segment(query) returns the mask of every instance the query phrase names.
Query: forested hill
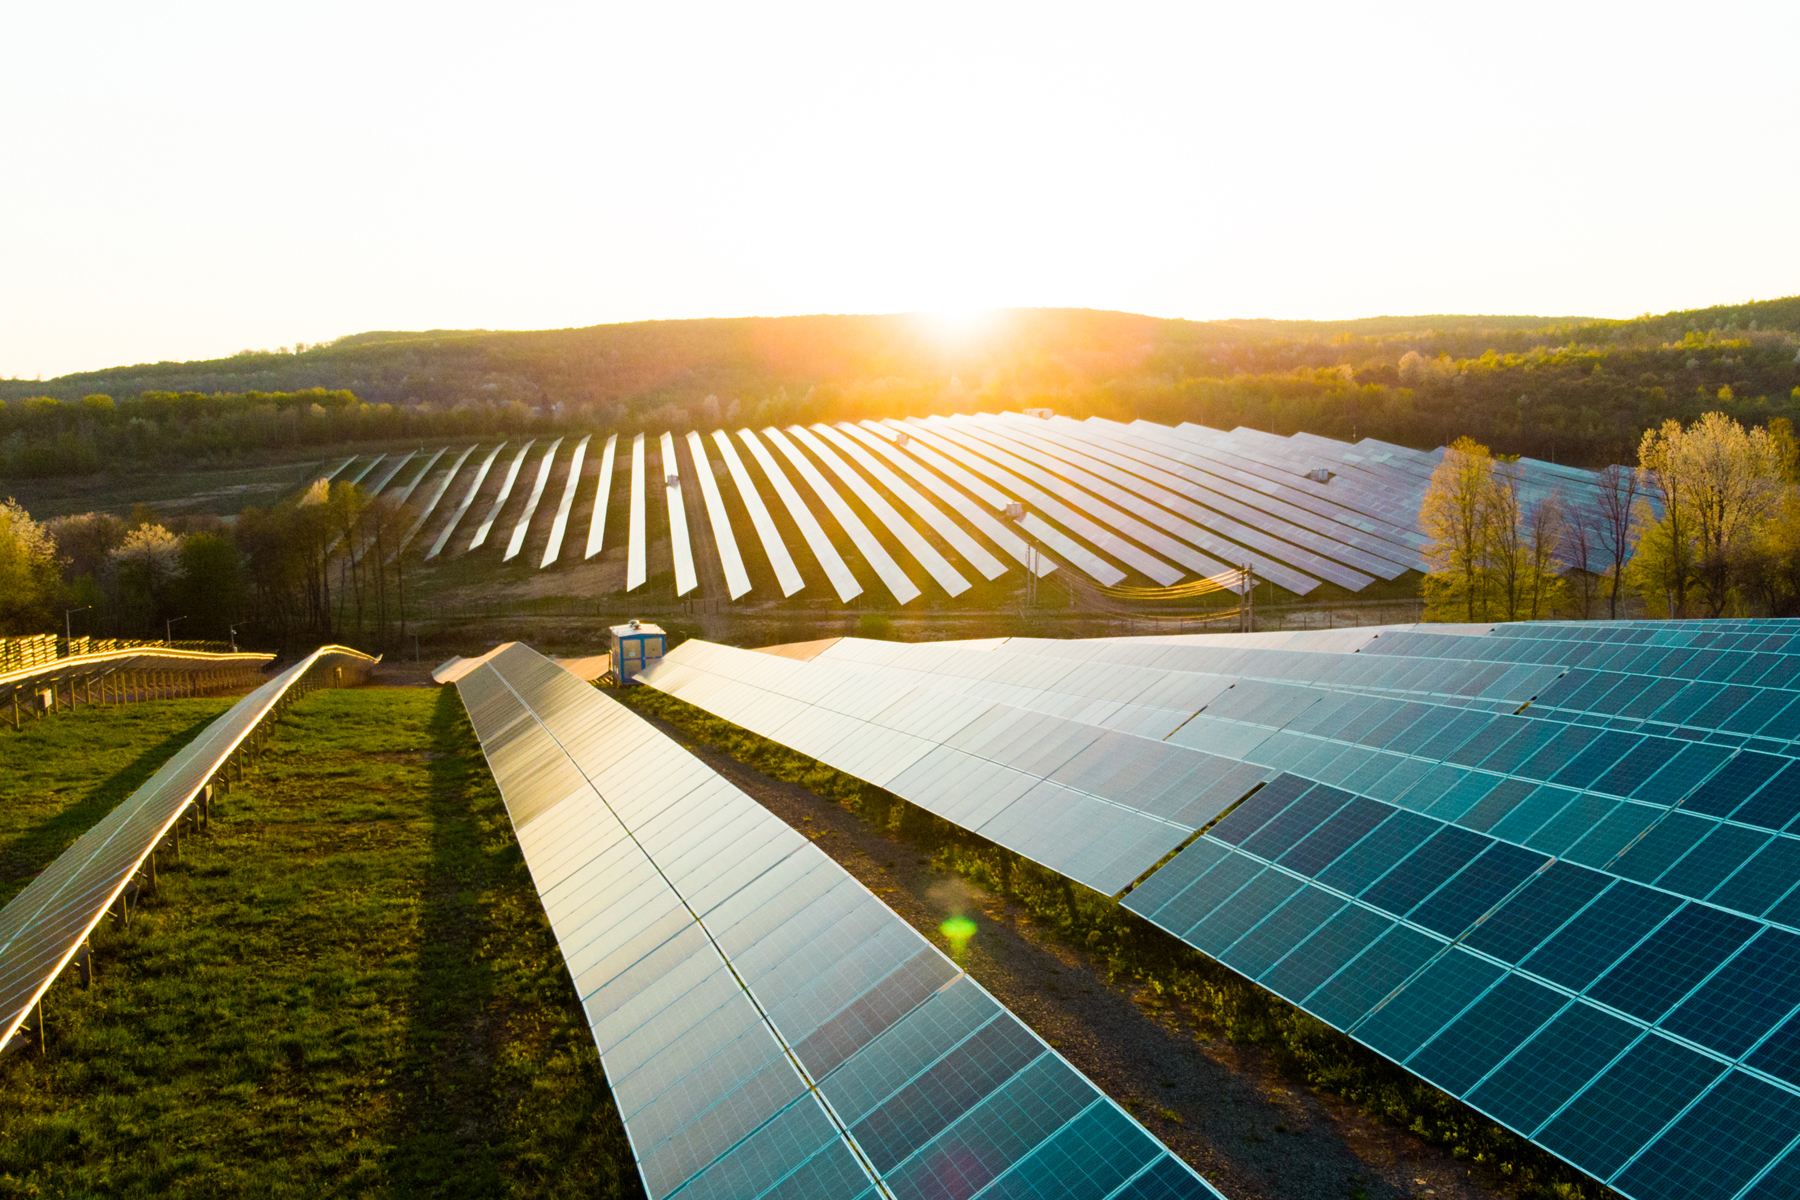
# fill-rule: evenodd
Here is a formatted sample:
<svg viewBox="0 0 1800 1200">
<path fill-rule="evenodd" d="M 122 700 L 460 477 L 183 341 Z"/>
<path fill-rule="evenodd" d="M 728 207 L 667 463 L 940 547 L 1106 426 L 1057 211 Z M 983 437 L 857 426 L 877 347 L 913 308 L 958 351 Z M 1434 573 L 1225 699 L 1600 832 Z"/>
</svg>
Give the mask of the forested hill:
<svg viewBox="0 0 1800 1200">
<path fill-rule="evenodd" d="M 275 444 L 315 444 L 363 437 L 502 432 L 529 426 L 616 429 L 756 424 L 1044 405 L 1069 413 L 1386 439 L 1427 448 L 1468 433 L 1500 450 L 1588 465 L 1631 460 L 1640 431 L 1668 416 L 1686 419 L 1718 407 L 1752 423 L 1800 413 L 1800 301 L 1800 297 L 1618 320 L 1516 316 L 1381 317 L 1339 322 L 1252 320 L 1194 322 L 1088 310 L 1011 310 L 966 331 L 913 315 L 758 318 L 649 322 L 536 332 L 445 331 L 365 333 L 294 353 L 248 352 L 220 360 L 113 368 L 41 382 L 0 381 L 0 471 L 20 475 L 88 471 L 170 453 L 227 458 Z M 315 388 L 354 393 L 311 405 L 290 394 Z M 38 396 L 72 403 L 98 393 L 116 404 L 23 402 Z"/>
</svg>

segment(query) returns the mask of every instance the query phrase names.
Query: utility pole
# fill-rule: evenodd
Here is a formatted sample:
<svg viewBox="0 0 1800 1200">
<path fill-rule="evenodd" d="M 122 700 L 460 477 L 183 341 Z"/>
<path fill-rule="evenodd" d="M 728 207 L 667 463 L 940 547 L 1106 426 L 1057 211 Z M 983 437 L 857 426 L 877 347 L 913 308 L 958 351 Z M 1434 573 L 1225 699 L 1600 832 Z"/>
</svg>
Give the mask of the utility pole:
<svg viewBox="0 0 1800 1200">
<path fill-rule="evenodd" d="M 71 616 L 73 612 L 90 610 L 92 605 L 85 605 L 79 607 L 65 610 L 65 648 L 68 655 L 73 655 Z"/>
<path fill-rule="evenodd" d="M 187 619 L 186 615 L 169 619 L 166 622 L 166 629 L 165 644 L 172 648 L 172 625 L 178 621 Z"/>
<path fill-rule="evenodd" d="M 1035 608 L 1037 600 L 1037 585 L 1038 581 L 1035 542 L 1024 524 L 1027 513 L 1026 507 L 1020 502 L 1012 502 L 1006 508 L 1003 514 L 1005 518 L 1018 525 L 1026 540 L 1027 550 L 1025 597 L 1025 605 L 1030 608 Z"/>
<path fill-rule="evenodd" d="M 1251 566 L 1246 564 L 1240 568 L 1242 577 L 1241 581 L 1240 632 L 1250 633 L 1254 631 L 1253 596 L 1255 581 Z"/>
</svg>

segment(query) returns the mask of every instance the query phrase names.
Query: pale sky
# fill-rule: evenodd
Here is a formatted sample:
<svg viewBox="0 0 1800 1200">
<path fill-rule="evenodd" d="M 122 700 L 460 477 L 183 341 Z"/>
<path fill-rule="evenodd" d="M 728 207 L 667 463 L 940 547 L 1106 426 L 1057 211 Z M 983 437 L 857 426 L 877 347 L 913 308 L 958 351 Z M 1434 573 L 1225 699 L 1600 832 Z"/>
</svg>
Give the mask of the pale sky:
<svg viewBox="0 0 1800 1200">
<path fill-rule="evenodd" d="M 37 377 L 130 362 L 209 357 L 374 329 L 561 327 L 654 318 L 1078 305 L 1181 317 L 1339 318 L 1390 313 L 1473 312 L 1619 316 L 1800 293 L 1799 5 L 1501 4 L 925 4 L 898 4 L 8 4 L 0 18 L 0 376 Z"/>
</svg>

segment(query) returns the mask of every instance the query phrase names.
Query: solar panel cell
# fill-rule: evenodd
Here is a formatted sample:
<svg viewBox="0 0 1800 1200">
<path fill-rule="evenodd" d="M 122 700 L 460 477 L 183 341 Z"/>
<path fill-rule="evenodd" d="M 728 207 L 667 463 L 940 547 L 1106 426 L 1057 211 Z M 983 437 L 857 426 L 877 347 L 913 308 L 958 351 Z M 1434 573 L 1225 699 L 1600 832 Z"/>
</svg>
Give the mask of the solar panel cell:
<svg viewBox="0 0 1800 1200">
<path fill-rule="evenodd" d="M 1618 881 L 1523 962 L 1524 968 L 1575 991 L 1583 990 L 1669 916 L 1682 902 L 1626 881 Z"/>
<path fill-rule="evenodd" d="M 1800 1134 L 1800 1097 L 1734 1070 L 1717 1083 L 1704 1102 L 1683 1115 L 1623 1172 L 1618 1184 L 1635 1195 L 1690 1200 L 1732 1195 L 1753 1177 L 1760 1166 L 1787 1148 Z"/>
<path fill-rule="evenodd" d="M 1735 1059 L 1741 1056 L 1800 1005 L 1800 938 L 1777 929 L 1766 929 L 1662 1021 L 1662 1028 Z"/>
<path fill-rule="evenodd" d="M 1302 881 L 1279 871 L 1267 870 L 1258 876 L 1186 932 L 1184 940 L 1216 959 L 1274 910 L 1303 887 Z"/>
<path fill-rule="evenodd" d="M 1419 970 L 1445 947 L 1443 943 L 1408 927 L 1396 925 L 1354 960 L 1306 998 L 1306 1007 L 1323 1019 L 1341 1028 L 1348 1028 Z"/>
<path fill-rule="evenodd" d="M 1398 1061 L 1405 1061 L 1416 1049 L 1435 1035 L 1491 987 L 1506 971 L 1461 949 L 1452 948 L 1402 988 L 1395 996 L 1355 1027 L 1354 1036 L 1379 1052 Z"/>
<path fill-rule="evenodd" d="M 1603 873 L 1556 861 L 1471 933 L 1466 944 L 1505 961 L 1519 962 L 1553 935 L 1613 882 Z"/>
<path fill-rule="evenodd" d="M 1490 838 L 1453 826 L 1444 826 L 1362 894 L 1366 901 L 1390 912 L 1405 914 L 1426 897 L 1435 891 L 1492 843 Z"/>
<path fill-rule="evenodd" d="M 1319 873 L 1319 882 L 1353 895 L 1358 894 L 1386 873 L 1424 841 L 1442 827 L 1440 823 L 1406 811 L 1397 811 L 1360 842 Z"/>
<path fill-rule="evenodd" d="M 1764 914 L 1800 880 L 1800 840 L 1789 838 L 1775 838 L 1734 872 L 1707 899 L 1714 903 L 1754 915 Z"/>
<path fill-rule="evenodd" d="M 1300 1002 L 1396 924 L 1393 920 L 1361 905 L 1349 904 L 1281 959 L 1257 981 L 1295 1004 Z"/>
<path fill-rule="evenodd" d="M 1345 902 L 1341 898 L 1309 885 L 1294 894 L 1259 925 L 1245 934 L 1221 956 L 1222 961 L 1251 979 L 1257 978 L 1303 939 L 1344 908 Z"/>
<path fill-rule="evenodd" d="M 1463 1095 L 1569 1002 L 1567 996 L 1516 972 L 1508 974 L 1405 1062 L 1409 1068 L 1453 1095 Z"/>
<path fill-rule="evenodd" d="M 1701 842 L 1656 880 L 1658 886 L 1677 893 L 1697 898 L 1705 898 L 1729 876 L 1753 857 L 1760 848 L 1770 840 L 1770 835 L 1761 831 L 1722 824 L 1715 827 Z"/>
<path fill-rule="evenodd" d="M 1457 937 L 1546 866 L 1550 860 L 1526 850 L 1501 842 L 1491 842 L 1480 855 L 1408 914 L 1413 921 L 1448 937 Z"/>
<path fill-rule="evenodd" d="M 1652 1033 L 1639 1041 L 1542 1130 L 1537 1138 L 1555 1152 L 1589 1165 L 1590 1172 L 1606 1180 L 1725 1071 L 1724 1065 Z"/>
<path fill-rule="evenodd" d="M 1760 928 L 1756 923 L 1691 902 L 1676 914 L 1588 990 L 1590 997 L 1652 1024 L 1747 942 Z"/>
<path fill-rule="evenodd" d="M 1640 1035 L 1641 1028 L 1579 1001 L 1567 1007 L 1464 1097 L 1478 1108 L 1515 1129 L 1534 1132 Z"/>
</svg>

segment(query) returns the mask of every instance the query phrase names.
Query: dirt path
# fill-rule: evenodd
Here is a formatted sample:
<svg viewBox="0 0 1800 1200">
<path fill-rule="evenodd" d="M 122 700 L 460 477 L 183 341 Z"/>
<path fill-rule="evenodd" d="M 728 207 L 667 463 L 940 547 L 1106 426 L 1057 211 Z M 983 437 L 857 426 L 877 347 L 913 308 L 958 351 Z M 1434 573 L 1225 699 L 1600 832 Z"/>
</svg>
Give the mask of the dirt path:
<svg viewBox="0 0 1800 1200">
<path fill-rule="evenodd" d="M 1448 1200 L 1500 1200 L 1507 1195 L 1485 1185 L 1447 1152 L 1361 1114 L 1346 1103 L 1286 1080 L 1254 1049 L 1198 1039 L 1147 992 L 1107 983 L 1104 966 L 1036 927 L 1024 909 L 948 874 L 934 873 L 913 846 L 874 830 L 833 802 L 795 784 L 775 780 L 702 745 L 650 714 L 642 714 L 822 848 L 935 943 L 949 949 L 937 926 L 957 912 L 978 924 L 964 961 L 971 974 L 1233 1200 L 1393 1200 L 1430 1196 Z"/>
</svg>

